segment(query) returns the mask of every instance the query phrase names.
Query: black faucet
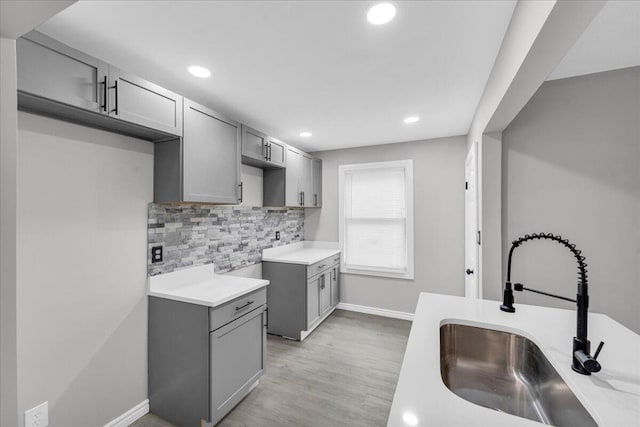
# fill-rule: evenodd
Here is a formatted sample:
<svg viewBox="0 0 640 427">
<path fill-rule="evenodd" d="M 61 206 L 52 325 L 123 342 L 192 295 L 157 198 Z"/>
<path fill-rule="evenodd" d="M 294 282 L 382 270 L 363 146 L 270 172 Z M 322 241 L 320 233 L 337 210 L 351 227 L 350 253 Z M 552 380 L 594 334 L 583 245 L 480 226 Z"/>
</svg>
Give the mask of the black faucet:
<svg viewBox="0 0 640 427">
<path fill-rule="evenodd" d="M 520 238 L 512 242 L 512 246 L 509 253 L 508 260 L 507 279 L 504 290 L 503 299 L 500 310 L 511 313 L 515 312 L 513 290 L 520 291 L 524 290 L 572 302 L 577 304 L 577 332 L 573 340 L 573 356 L 572 369 L 580 374 L 589 375 L 593 372 L 598 372 L 602 369 L 600 363 L 596 360 L 605 342 L 600 343 L 594 355 L 590 356 L 590 342 L 587 338 L 588 296 L 587 270 L 584 256 L 581 255 L 581 251 L 576 249 L 575 245 L 560 236 L 555 236 L 550 233 L 534 233 Z M 535 239 L 547 239 L 555 241 L 563 245 L 569 249 L 577 260 L 579 273 L 576 300 L 569 298 L 525 287 L 522 283 L 511 283 L 511 263 L 514 250 L 523 243 Z"/>
</svg>

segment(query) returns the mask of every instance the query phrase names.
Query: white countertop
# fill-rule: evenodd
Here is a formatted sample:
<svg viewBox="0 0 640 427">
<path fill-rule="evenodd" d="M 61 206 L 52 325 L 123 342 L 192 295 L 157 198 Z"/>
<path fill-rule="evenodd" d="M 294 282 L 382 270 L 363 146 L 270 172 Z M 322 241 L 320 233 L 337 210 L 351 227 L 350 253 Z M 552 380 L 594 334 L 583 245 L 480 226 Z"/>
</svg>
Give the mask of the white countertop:
<svg viewBox="0 0 640 427">
<path fill-rule="evenodd" d="M 303 241 L 291 244 L 263 250 L 262 261 L 276 262 L 297 264 L 310 265 L 329 257 L 340 253 L 339 245 L 335 242 L 309 241 Z"/>
<path fill-rule="evenodd" d="M 592 351 L 601 340 L 606 342 L 598 359 L 602 366 L 601 372 L 586 376 L 571 371 L 571 348 L 576 325 L 576 311 L 533 306 L 515 303 L 517 313 L 506 313 L 499 310 L 498 301 L 476 300 L 459 297 L 422 293 L 419 299 L 388 421 L 388 427 L 415 425 L 422 426 L 489 426 L 493 427 L 542 426 L 536 422 L 476 405 L 457 396 L 444 385 L 440 372 L 439 327 L 446 323 L 459 323 L 484 327 L 520 334 L 536 343 L 599 426 L 640 426 L 640 336 L 604 315 L 589 313 L 588 337 L 592 343 Z M 402 420 L 406 413 L 411 422 L 412 415 L 417 418 L 419 424 L 408 424 Z"/>
<path fill-rule="evenodd" d="M 149 277 L 148 282 L 149 290 L 148 295 L 211 307 L 215 307 L 269 284 L 269 280 L 247 278 L 227 275 L 215 274 L 213 264 L 180 270 L 170 273 Z"/>
</svg>

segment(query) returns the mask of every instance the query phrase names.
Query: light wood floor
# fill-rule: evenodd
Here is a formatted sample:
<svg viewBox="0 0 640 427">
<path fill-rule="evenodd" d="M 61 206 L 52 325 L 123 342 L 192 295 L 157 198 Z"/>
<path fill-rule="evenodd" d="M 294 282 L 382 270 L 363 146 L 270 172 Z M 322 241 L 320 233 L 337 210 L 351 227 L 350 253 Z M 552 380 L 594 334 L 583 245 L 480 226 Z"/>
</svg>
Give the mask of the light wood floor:
<svg viewBox="0 0 640 427">
<path fill-rule="evenodd" d="M 231 427 L 294 427 L 385 426 L 398 377 L 411 324 L 407 321 L 392 319 L 341 310 L 337 310 L 302 343 L 268 335 L 267 352 L 267 370 L 257 387 L 220 422 L 218 426 Z M 138 427 L 171 427 L 168 423 L 149 413 L 131 426 Z"/>
</svg>

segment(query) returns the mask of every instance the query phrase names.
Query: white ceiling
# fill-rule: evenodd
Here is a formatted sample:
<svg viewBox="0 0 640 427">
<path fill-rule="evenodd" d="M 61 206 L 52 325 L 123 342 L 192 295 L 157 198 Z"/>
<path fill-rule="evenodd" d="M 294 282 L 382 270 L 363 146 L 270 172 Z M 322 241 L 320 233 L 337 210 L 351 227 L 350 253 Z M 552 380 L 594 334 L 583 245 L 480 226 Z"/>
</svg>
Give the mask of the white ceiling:
<svg viewBox="0 0 640 427">
<path fill-rule="evenodd" d="M 640 0 L 611 0 L 605 5 L 600 13 L 574 45 L 548 79 L 550 80 L 640 65 Z"/>
<path fill-rule="evenodd" d="M 141 76 L 308 151 L 314 151 L 466 134 L 503 38 L 515 5 L 514 0 L 472 1 L 397 1 L 397 15 L 391 23 L 381 26 L 369 25 L 365 16 L 371 1 L 80 1 L 42 25 L 39 30 L 69 45 Z M 211 68 L 213 77 L 202 80 L 191 76 L 186 69 L 193 63 Z M 411 115 L 421 116 L 420 122 L 406 126 L 401 119 Z M 313 132 L 312 138 L 302 139 L 298 134 L 305 130 Z"/>
</svg>

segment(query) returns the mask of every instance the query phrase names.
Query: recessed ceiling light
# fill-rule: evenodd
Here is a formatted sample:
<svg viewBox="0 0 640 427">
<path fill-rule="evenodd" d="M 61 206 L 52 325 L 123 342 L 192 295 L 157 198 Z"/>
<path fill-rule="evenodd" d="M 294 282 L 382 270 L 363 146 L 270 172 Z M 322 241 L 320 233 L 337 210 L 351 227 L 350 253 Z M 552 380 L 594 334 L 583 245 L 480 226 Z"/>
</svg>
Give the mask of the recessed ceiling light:
<svg viewBox="0 0 640 427">
<path fill-rule="evenodd" d="M 209 77 L 211 74 L 210 70 L 204 67 L 196 65 L 193 65 L 188 67 L 188 71 L 193 75 L 197 77 L 204 78 Z"/>
<path fill-rule="evenodd" d="M 386 24 L 394 18 L 396 12 L 396 8 L 393 4 L 386 2 L 374 4 L 368 11 L 367 14 L 367 18 L 370 23 L 375 25 L 379 25 Z"/>
<path fill-rule="evenodd" d="M 409 123 L 414 123 L 420 120 L 421 119 L 417 116 L 411 116 L 404 119 L 404 123 L 411 124 Z"/>
<path fill-rule="evenodd" d="M 306 137 L 311 137 L 312 135 L 312 133 L 307 131 L 303 132 L 302 132 L 298 135 L 301 137 L 308 138 Z"/>
<path fill-rule="evenodd" d="M 417 417 L 413 414 L 406 411 L 403 415 L 403 420 L 407 426 L 417 426 L 419 421 Z"/>
</svg>

